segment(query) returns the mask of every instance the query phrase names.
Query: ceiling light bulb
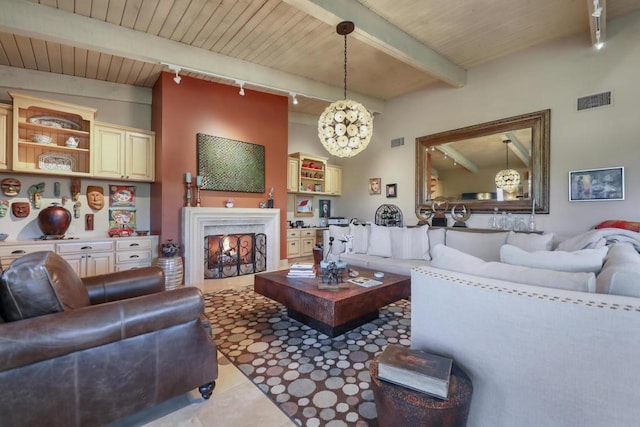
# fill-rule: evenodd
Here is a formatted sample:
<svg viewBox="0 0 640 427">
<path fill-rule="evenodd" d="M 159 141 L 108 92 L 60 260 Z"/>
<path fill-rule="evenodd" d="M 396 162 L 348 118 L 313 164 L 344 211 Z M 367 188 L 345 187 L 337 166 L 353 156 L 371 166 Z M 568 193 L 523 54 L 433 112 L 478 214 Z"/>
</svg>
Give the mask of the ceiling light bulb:
<svg viewBox="0 0 640 427">
<path fill-rule="evenodd" d="M 292 95 L 292 101 L 293 105 L 298 105 L 298 101 L 297 96 L 294 92 Z"/>
</svg>

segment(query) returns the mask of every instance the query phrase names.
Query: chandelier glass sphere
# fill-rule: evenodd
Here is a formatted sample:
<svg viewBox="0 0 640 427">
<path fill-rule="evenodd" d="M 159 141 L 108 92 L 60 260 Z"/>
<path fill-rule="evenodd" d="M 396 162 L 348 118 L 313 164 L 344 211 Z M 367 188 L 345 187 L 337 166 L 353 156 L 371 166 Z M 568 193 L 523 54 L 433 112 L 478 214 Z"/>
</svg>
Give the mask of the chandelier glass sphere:
<svg viewBox="0 0 640 427">
<path fill-rule="evenodd" d="M 318 135 L 324 147 L 330 154 L 340 157 L 352 157 L 365 149 L 371 140 L 372 132 L 372 115 L 364 106 L 356 101 L 348 99 L 346 95 L 347 87 L 347 37 L 355 28 L 352 22 L 346 21 L 341 23 L 336 27 L 337 33 L 344 36 L 344 98 L 329 105 L 320 116 L 318 123 Z"/>
<path fill-rule="evenodd" d="M 518 171 L 509 168 L 508 159 L 508 152 L 509 150 L 508 145 L 512 140 L 506 139 L 502 142 L 505 144 L 506 154 L 506 168 L 498 172 L 495 177 L 495 181 L 497 188 L 501 189 L 506 192 L 509 193 L 516 191 L 520 182 L 520 175 Z"/>
</svg>

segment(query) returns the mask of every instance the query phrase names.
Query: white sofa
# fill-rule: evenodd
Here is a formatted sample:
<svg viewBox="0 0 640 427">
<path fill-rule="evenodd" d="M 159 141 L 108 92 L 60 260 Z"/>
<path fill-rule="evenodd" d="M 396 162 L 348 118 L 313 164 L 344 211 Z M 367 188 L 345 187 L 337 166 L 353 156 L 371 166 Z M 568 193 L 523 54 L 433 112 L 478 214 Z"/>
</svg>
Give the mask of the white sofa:
<svg viewBox="0 0 640 427">
<path fill-rule="evenodd" d="M 474 388 L 468 425 L 472 427 L 587 426 L 599 427 L 640 425 L 639 384 L 636 378 L 640 366 L 640 234 L 618 230 L 590 231 L 540 251 L 540 246 L 549 244 L 542 236 L 450 230 L 443 231 L 429 230 L 426 235 L 430 240 L 429 257 L 434 259 L 404 259 L 389 255 L 389 251 L 378 248 L 362 253 L 365 249 L 361 242 L 353 242 L 355 253 L 338 255 L 352 266 L 361 265 L 375 269 L 411 274 L 412 330 L 411 347 L 449 356 L 470 375 Z M 502 258 L 517 258 L 520 248 L 526 249 L 525 259 L 508 259 L 528 266 L 499 263 Z M 558 271 L 540 267 L 545 265 L 573 271 Z M 412 255 L 395 248 L 393 255 Z M 579 270 L 570 269 L 577 256 Z M 424 245 L 413 256 L 425 250 Z"/>
<path fill-rule="evenodd" d="M 474 388 L 468 426 L 507 427 L 572 426 L 588 427 L 632 426 L 640 423 L 640 407 L 637 400 L 640 395 L 640 384 L 637 380 L 640 367 L 640 299 L 633 297 L 582 292 L 527 285 L 427 267 L 412 270 L 412 348 L 423 349 L 452 357 L 470 376 Z"/>
</svg>

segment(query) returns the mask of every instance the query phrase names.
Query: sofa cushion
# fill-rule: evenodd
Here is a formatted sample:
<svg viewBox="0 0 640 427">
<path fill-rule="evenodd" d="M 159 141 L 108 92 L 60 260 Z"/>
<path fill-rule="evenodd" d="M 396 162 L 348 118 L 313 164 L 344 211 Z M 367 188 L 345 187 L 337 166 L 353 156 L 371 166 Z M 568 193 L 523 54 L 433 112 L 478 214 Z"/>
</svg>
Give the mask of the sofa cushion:
<svg viewBox="0 0 640 427">
<path fill-rule="evenodd" d="M 541 250 L 552 250 L 554 233 L 542 234 L 542 235 L 534 233 L 518 233 L 510 231 L 507 236 L 506 242 L 507 244 L 516 246 L 524 250 L 529 252 Z"/>
<path fill-rule="evenodd" d="M 638 297 L 640 297 L 640 255 L 631 244 L 625 243 L 617 243 L 611 245 L 600 273 L 597 277 L 597 292 Z"/>
<path fill-rule="evenodd" d="M 52 252 L 35 252 L 23 256 L 14 261 L 2 275 L 0 282 L 0 303 L 5 320 L 14 321 L 62 311 L 77 309 L 90 305 L 88 293 L 81 279 L 66 261 L 58 255 Z"/>
<path fill-rule="evenodd" d="M 496 262 L 486 262 L 478 258 L 444 245 L 439 245 L 432 249 L 432 257 L 431 266 L 448 270 L 490 278 L 538 286 L 586 292 L 594 292 L 596 287 L 595 275 L 591 273 L 575 273 L 533 268 Z"/>
<path fill-rule="evenodd" d="M 500 261 L 500 247 L 505 244 L 508 232 L 477 232 L 467 231 L 447 230 L 446 235 L 446 246 L 456 249 L 487 261 Z"/>
<path fill-rule="evenodd" d="M 606 246 L 596 249 L 586 249 L 572 252 L 560 251 L 538 251 L 528 252 L 516 246 L 506 244 L 501 247 L 500 253 L 501 255 L 501 262 L 509 264 L 560 271 L 573 272 L 592 272 L 597 273 L 602 269 L 603 262 L 608 250 Z"/>
<path fill-rule="evenodd" d="M 349 233 L 353 238 L 352 244 L 354 253 L 365 254 L 367 253 L 369 244 L 368 242 L 370 226 L 366 225 L 350 224 L 349 229 Z"/>
<path fill-rule="evenodd" d="M 391 242 L 391 227 L 372 225 L 371 224 L 368 239 L 368 248 L 366 252 L 369 255 L 384 257 L 392 257 Z"/>
<path fill-rule="evenodd" d="M 429 246 L 430 246 L 428 231 L 429 229 L 427 225 L 419 227 L 412 228 L 390 227 L 391 237 L 391 251 L 393 259 L 405 259 L 430 260 Z"/>
<path fill-rule="evenodd" d="M 428 236 L 430 251 L 430 260 L 431 258 L 431 249 L 439 244 L 445 244 L 446 236 L 446 228 L 434 228 L 430 227 L 428 230 Z"/>
</svg>

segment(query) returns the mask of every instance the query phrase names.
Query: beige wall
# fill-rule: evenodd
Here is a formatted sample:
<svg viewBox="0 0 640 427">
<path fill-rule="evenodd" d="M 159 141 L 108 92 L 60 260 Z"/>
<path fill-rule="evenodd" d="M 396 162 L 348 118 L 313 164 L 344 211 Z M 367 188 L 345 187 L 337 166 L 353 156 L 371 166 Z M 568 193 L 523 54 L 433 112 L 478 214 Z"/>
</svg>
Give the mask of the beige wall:
<svg viewBox="0 0 640 427">
<path fill-rule="evenodd" d="M 605 219 L 639 220 L 638 207 L 640 200 L 640 141 L 640 125 L 638 103 L 640 96 L 640 82 L 638 75 L 640 64 L 640 12 L 607 24 L 607 46 L 599 52 L 591 48 L 588 33 L 532 49 L 468 71 L 468 84 L 460 90 L 442 86 L 396 98 L 387 103 L 384 114 L 374 120 L 374 138 L 365 152 L 344 162 L 342 212 L 346 216 L 373 220 L 376 208 L 383 203 L 391 202 L 401 207 L 408 225 L 417 223 L 414 213 L 414 153 L 416 137 L 549 108 L 551 112 L 551 188 L 550 215 L 538 215 L 538 228 L 562 234 L 574 234 L 585 230 Z M 625 166 L 626 201 L 568 203 L 568 172 L 572 170 L 607 167 Z M 609 90 L 613 91 L 612 107 L 576 112 L 576 98 Z M 366 190 L 369 177 L 382 177 L 382 184 L 398 183 L 398 199 L 387 199 L 384 195 L 369 196 Z M 487 227 L 489 215 L 473 215 L 468 224 L 472 226 Z M 402 136 L 406 145 L 390 149 L 390 140 Z"/>
</svg>

